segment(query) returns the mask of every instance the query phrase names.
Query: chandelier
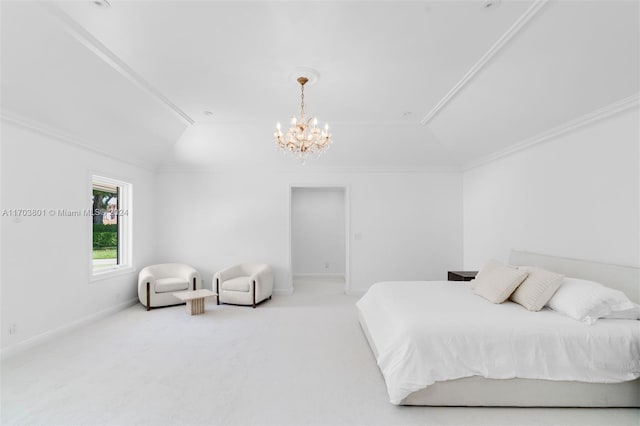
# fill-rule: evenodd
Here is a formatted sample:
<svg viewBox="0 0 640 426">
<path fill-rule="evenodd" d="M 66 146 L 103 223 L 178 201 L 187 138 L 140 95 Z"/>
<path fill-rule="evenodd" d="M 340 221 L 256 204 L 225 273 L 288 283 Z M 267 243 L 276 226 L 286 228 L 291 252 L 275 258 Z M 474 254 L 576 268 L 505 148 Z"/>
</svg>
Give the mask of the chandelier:
<svg viewBox="0 0 640 426">
<path fill-rule="evenodd" d="M 283 152 L 289 152 L 304 164 L 308 157 L 312 156 L 316 157 L 325 152 L 331 143 L 331 135 L 326 124 L 322 130 L 317 127 L 318 120 L 314 117 L 306 120 L 304 106 L 304 85 L 310 80 L 305 77 L 299 77 L 297 80 L 301 87 L 301 109 L 299 119 L 293 116 L 291 120 L 291 126 L 285 135 L 282 133 L 279 121 L 276 126 L 277 130 L 274 134 L 276 144 Z"/>
</svg>

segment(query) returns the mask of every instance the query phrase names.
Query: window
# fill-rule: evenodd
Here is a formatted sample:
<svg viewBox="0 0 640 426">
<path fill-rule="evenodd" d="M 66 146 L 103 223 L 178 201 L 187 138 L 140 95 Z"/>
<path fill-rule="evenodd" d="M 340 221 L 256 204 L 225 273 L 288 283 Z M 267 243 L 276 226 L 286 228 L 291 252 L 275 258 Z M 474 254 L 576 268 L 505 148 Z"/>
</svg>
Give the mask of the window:
<svg viewBox="0 0 640 426">
<path fill-rule="evenodd" d="M 97 176 L 92 176 L 92 206 L 91 210 L 92 234 L 92 272 L 94 276 L 120 270 L 131 266 L 131 219 L 130 215 L 131 193 L 131 185 L 127 183 L 108 178 Z"/>
</svg>

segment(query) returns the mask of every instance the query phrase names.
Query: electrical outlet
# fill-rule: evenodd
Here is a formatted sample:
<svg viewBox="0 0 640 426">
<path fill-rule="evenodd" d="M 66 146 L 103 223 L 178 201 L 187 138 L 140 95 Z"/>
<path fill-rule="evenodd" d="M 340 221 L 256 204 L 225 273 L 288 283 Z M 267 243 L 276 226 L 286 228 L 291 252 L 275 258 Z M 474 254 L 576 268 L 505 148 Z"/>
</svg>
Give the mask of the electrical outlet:
<svg viewBox="0 0 640 426">
<path fill-rule="evenodd" d="M 330 264 L 328 263 L 330 262 L 325 262 L 324 267 L 326 268 L 324 269 L 329 269 Z"/>
<path fill-rule="evenodd" d="M 13 323 L 9 325 L 9 335 L 15 335 L 17 332 L 17 324 Z"/>
</svg>

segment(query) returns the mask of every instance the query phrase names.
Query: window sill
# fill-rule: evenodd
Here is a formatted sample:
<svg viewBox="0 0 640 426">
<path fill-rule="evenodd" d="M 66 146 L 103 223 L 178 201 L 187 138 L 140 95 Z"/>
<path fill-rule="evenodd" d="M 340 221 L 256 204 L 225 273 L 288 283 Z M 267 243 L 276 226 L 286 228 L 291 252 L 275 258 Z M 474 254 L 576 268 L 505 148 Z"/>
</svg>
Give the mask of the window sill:
<svg viewBox="0 0 640 426">
<path fill-rule="evenodd" d="M 134 272 L 134 266 L 126 266 L 121 268 L 116 268 L 103 271 L 97 273 L 93 273 L 90 277 L 90 282 L 100 281 L 123 275 L 130 274 Z"/>
</svg>

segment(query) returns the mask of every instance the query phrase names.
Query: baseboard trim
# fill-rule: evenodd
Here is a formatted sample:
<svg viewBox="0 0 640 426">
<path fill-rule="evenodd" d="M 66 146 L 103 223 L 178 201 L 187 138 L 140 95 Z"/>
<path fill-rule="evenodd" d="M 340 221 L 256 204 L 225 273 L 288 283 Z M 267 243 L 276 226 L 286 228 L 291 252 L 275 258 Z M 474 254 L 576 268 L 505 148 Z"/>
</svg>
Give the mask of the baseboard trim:
<svg viewBox="0 0 640 426">
<path fill-rule="evenodd" d="M 292 295 L 294 291 L 293 287 L 288 287 L 290 288 L 275 288 L 273 289 L 273 293 L 279 295 Z"/>
<path fill-rule="evenodd" d="M 321 278 L 340 278 L 345 279 L 345 274 L 335 273 L 303 273 L 301 274 L 295 274 L 294 273 L 293 278 L 312 278 L 316 277 Z"/>
<path fill-rule="evenodd" d="M 70 332 L 84 326 L 114 314 L 129 307 L 134 305 L 140 302 L 135 298 L 109 308 L 105 309 L 86 317 L 56 328 L 37 335 L 0 350 L 0 360 L 4 360 L 14 356 L 34 347 L 54 339 Z"/>
</svg>

